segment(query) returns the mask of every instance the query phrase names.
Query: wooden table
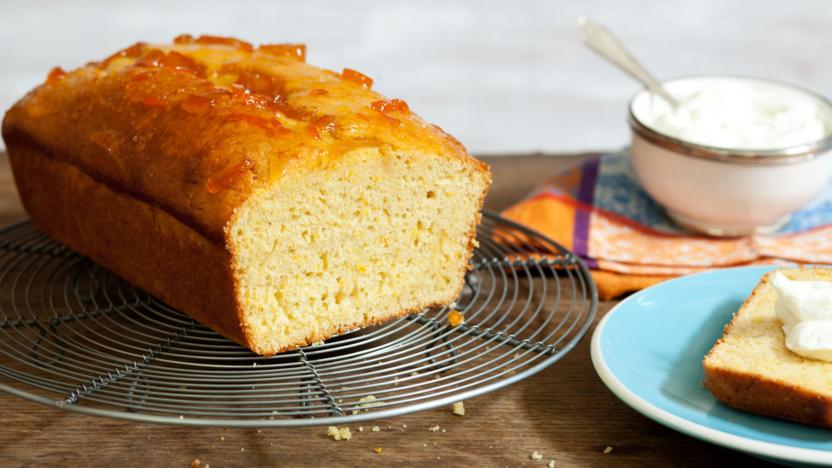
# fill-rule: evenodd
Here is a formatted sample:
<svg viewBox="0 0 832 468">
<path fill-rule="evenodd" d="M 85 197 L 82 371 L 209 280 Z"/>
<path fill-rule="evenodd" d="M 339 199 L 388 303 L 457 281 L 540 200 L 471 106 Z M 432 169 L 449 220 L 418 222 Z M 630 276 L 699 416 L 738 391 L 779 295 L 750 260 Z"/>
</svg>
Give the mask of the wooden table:
<svg viewBox="0 0 832 468">
<path fill-rule="evenodd" d="M 0 466 L 190 466 L 195 457 L 214 467 L 366 465 L 449 466 L 545 466 L 554 459 L 559 467 L 582 466 L 723 466 L 758 460 L 687 437 L 641 416 L 612 395 L 595 374 L 590 358 L 590 332 L 582 342 L 561 361 L 533 377 L 505 389 L 465 402 L 466 417 L 454 416 L 448 407 L 370 423 L 360 433 L 354 424 L 352 440 L 337 442 L 326 436 L 326 428 L 262 429 L 193 428 L 143 424 L 92 417 L 56 410 L 0 393 Z M 583 159 L 586 155 L 550 157 L 539 155 L 484 159 L 493 166 L 494 185 L 486 204 L 489 209 L 500 210 L 527 193 L 542 179 Z M 0 222 L 7 223 L 23 217 L 10 174 L 7 159 L 4 154 L 0 159 Z M 602 302 L 596 320 L 601 318 L 616 302 Z M 427 428 L 438 424 L 448 432 L 429 432 Z M 529 459 L 534 450 L 544 455 L 540 462 Z M 375 423 L 383 429 L 372 433 L 366 429 Z M 383 448 L 382 454 L 373 453 L 376 446 Z"/>
</svg>

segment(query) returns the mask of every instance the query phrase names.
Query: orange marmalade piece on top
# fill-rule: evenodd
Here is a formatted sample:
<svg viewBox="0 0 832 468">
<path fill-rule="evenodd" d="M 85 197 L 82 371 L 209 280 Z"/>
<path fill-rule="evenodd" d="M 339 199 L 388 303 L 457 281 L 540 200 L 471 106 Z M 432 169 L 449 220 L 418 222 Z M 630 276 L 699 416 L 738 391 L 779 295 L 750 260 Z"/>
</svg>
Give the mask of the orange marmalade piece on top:
<svg viewBox="0 0 832 468">
<path fill-rule="evenodd" d="M 205 75 L 205 67 L 201 64 L 189 57 L 185 55 L 175 51 L 164 52 L 158 49 L 151 49 L 144 53 L 136 63 L 136 66 L 143 67 L 166 68 L 188 73 L 201 77 Z"/>
<path fill-rule="evenodd" d="M 400 99 L 385 99 L 372 102 L 370 106 L 373 109 L 384 114 L 391 112 L 400 112 L 404 114 L 409 114 L 410 111 L 409 107 L 405 101 Z"/>
<path fill-rule="evenodd" d="M 54 67 L 49 71 L 46 81 L 47 85 L 56 83 L 58 81 L 66 75 L 66 72 L 62 68 L 58 67 Z"/>
<path fill-rule="evenodd" d="M 292 57 L 304 62 L 306 61 L 306 44 L 265 44 L 259 46 L 258 50 L 270 55 Z"/>
<path fill-rule="evenodd" d="M 341 74 L 341 76 L 344 80 L 349 81 L 367 89 L 371 89 L 373 82 L 371 78 L 355 70 L 348 68 L 344 68 Z"/>
<path fill-rule="evenodd" d="M 332 132 L 335 128 L 335 118 L 330 115 L 325 115 L 314 120 L 308 128 L 309 134 L 315 139 L 320 139 L 320 132 L 325 131 Z"/>
</svg>

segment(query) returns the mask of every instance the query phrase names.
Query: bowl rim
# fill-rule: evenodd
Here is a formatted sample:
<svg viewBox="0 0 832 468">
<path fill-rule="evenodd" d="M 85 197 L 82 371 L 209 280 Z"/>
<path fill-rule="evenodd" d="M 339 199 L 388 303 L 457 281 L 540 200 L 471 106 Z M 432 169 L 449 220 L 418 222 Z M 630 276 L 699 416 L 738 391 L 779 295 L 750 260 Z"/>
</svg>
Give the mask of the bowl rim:
<svg viewBox="0 0 832 468">
<path fill-rule="evenodd" d="M 635 101 L 639 96 L 649 92 L 646 88 L 642 88 L 630 98 L 628 105 L 628 120 L 632 131 L 652 143 L 681 155 L 720 162 L 756 165 L 775 165 L 794 164 L 808 161 L 827 154 L 832 147 L 832 131 L 822 138 L 817 140 L 792 146 L 772 149 L 733 149 L 695 143 L 660 132 L 638 119 L 633 109 Z M 772 79 L 750 76 L 726 74 L 701 74 L 697 75 L 689 75 L 663 80 L 661 84 L 691 79 L 718 78 L 726 78 L 762 82 L 787 87 L 813 98 L 826 106 L 832 113 L 832 101 L 820 94 L 797 85 Z"/>
</svg>

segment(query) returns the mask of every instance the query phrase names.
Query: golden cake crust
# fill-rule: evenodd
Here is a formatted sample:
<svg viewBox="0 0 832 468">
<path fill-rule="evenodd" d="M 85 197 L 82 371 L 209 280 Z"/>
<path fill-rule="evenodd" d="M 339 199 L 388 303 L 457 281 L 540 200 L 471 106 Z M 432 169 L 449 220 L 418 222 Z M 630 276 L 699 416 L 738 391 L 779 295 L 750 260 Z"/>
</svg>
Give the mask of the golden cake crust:
<svg viewBox="0 0 832 468">
<path fill-rule="evenodd" d="M 741 372 L 705 365 L 705 385 L 713 394 L 718 399 L 729 406 L 745 411 L 779 418 L 810 425 L 832 428 L 832 398 L 789 383 L 778 381 L 759 374 Z"/>
<path fill-rule="evenodd" d="M 211 242 L 190 227 L 160 208 L 97 181 L 81 170 L 51 156 L 33 144 L 16 141 L 10 159 L 21 200 L 33 222 L 38 228 L 117 274 L 132 284 L 140 286 L 175 308 L 186 310 L 196 319 L 240 344 L 245 344 L 246 340 L 234 295 L 233 278 L 229 267 L 230 255 L 223 247 Z"/>
</svg>

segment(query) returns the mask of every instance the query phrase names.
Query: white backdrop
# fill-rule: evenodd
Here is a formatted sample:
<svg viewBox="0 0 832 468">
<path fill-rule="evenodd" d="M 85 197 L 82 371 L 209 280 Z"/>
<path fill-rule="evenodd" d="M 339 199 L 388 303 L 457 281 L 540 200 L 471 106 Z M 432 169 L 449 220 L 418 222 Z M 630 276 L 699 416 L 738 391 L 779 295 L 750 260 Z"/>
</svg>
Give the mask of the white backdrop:
<svg viewBox="0 0 832 468">
<path fill-rule="evenodd" d="M 375 88 L 388 96 L 405 98 L 416 112 L 454 134 L 477 154 L 574 151 L 615 147 L 627 142 L 626 101 L 639 87 L 578 44 L 574 31 L 575 18 L 582 13 L 610 26 L 659 77 L 712 73 L 759 75 L 802 84 L 828 96 L 832 90 L 832 67 L 826 62 L 832 51 L 832 4 L 822 0 L 759 1 L 556 1 L 550 0 L 457 2 L 433 0 L 406 2 L 358 0 L 346 1 L 182 1 L 146 0 L 138 2 L 94 0 L 77 1 L 0 1 L 0 108 L 5 109 L 27 90 L 43 80 L 51 66 L 74 67 L 106 55 L 138 40 L 166 42 L 179 33 L 235 35 L 253 42 L 307 42 L 310 63 L 338 70 L 347 65 L 375 78 Z"/>
</svg>

